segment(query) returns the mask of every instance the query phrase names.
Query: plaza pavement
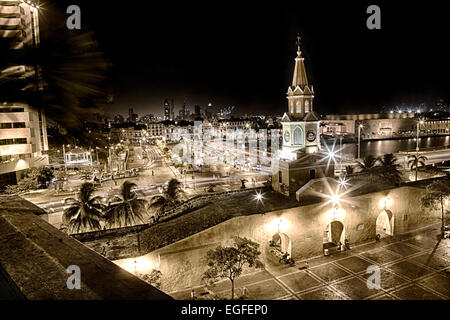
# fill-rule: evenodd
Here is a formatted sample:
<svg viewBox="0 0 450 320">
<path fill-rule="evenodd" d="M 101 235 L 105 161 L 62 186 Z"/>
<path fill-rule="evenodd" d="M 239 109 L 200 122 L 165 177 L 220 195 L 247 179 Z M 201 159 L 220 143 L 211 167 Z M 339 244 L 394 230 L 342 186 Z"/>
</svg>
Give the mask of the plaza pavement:
<svg viewBox="0 0 450 320">
<path fill-rule="evenodd" d="M 237 297 L 242 296 L 243 287 L 248 288 L 246 299 L 271 300 L 443 300 L 450 300 L 450 239 L 438 240 L 440 224 L 399 236 L 386 238 L 380 241 L 361 245 L 333 255 L 316 257 L 308 260 L 309 267 L 304 270 L 299 270 L 300 263 L 293 267 L 267 265 L 265 270 L 242 276 L 236 280 L 235 292 Z M 208 287 L 211 293 L 206 293 L 204 286 L 193 288 L 168 294 L 179 300 L 190 299 L 191 289 L 195 290 L 197 299 L 230 299 L 230 280 L 224 280 Z M 366 271 L 369 265 L 378 265 L 381 270 L 381 290 L 367 288 L 366 280 L 370 275 Z"/>
</svg>

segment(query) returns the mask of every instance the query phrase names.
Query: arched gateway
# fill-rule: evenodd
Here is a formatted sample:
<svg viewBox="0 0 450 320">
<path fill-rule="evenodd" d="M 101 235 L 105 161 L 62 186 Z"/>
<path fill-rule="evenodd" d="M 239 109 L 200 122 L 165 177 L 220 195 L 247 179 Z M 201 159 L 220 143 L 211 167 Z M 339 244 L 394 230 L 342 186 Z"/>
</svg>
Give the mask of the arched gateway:
<svg viewBox="0 0 450 320">
<path fill-rule="evenodd" d="M 383 210 L 378 216 L 376 220 L 376 235 L 380 234 L 380 238 L 382 238 L 388 236 L 393 236 L 394 234 L 394 217 L 391 211 L 389 210 Z"/>
<path fill-rule="evenodd" d="M 324 232 L 323 245 L 324 249 L 329 249 L 335 247 L 337 247 L 340 243 L 342 246 L 345 242 L 345 228 L 342 222 L 337 220 L 334 220 L 328 224 Z"/>
<path fill-rule="evenodd" d="M 279 233 L 281 232 L 274 234 L 272 237 L 272 242 L 271 240 L 272 245 L 282 253 L 287 253 L 291 255 L 292 246 L 290 238 L 284 233 Z"/>
</svg>

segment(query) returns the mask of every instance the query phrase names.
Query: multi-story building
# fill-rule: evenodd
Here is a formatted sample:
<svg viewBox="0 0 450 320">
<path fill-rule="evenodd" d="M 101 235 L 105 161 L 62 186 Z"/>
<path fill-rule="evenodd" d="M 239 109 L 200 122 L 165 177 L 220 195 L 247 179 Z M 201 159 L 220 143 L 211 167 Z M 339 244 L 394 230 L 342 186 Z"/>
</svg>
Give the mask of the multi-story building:
<svg viewBox="0 0 450 320">
<path fill-rule="evenodd" d="M 118 141 L 123 140 L 127 141 L 131 144 L 136 145 L 141 145 L 146 143 L 146 129 L 147 129 L 146 125 L 137 125 L 133 123 L 125 123 L 118 125 L 112 125 L 109 131 L 108 136 L 114 141 Z"/>
<path fill-rule="evenodd" d="M 16 184 L 27 170 L 32 167 L 39 167 L 48 164 L 48 156 L 41 152 L 48 150 L 48 146 L 45 116 L 27 105 L 18 103 L 13 104 L 9 103 L 4 103 L 0 105 L 0 185 Z"/>
<path fill-rule="evenodd" d="M 199 105 L 195 105 L 194 108 L 194 115 L 196 118 L 201 117 L 201 107 Z"/>
<path fill-rule="evenodd" d="M 156 120 L 155 116 L 152 114 L 148 114 L 139 118 L 138 122 L 136 123 L 141 124 L 147 124 L 155 122 Z"/>
<path fill-rule="evenodd" d="M 7 102 L 0 101 L 0 185 L 15 184 L 23 175 L 27 169 L 48 164 L 48 157 L 41 152 L 48 150 L 45 114 L 25 103 Z M 30 1 L 6 0 L 0 0 L 0 37 L 9 39 L 11 44 L 10 49 L 18 53 L 22 50 L 39 47 L 39 6 Z M 34 90 L 40 90 L 39 65 L 23 65 L 19 61 L 17 65 L 11 66 L 1 72 L 6 78 L 15 79 L 31 80 L 34 85 L 30 87 Z"/>
<path fill-rule="evenodd" d="M 165 99 L 164 104 L 164 120 L 171 120 L 171 109 L 168 99 Z"/>
<path fill-rule="evenodd" d="M 147 126 L 146 134 L 146 138 L 150 140 L 160 139 L 161 138 L 164 136 L 165 127 L 163 123 L 159 122 L 156 122 L 152 123 L 148 123 Z"/>
<path fill-rule="evenodd" d="M 357 136 L 359 126 L 361 126 L 360 133 L 363 140 L 379 139 L 385 139 L 409 137 L 415 137 L 417 134 L 417 125 L 420 120 L 425 120 L 419 126 L 420 136 L 441 135 L 448 135 L 450 132 L 450 121 L 447 119 L 424 119 L 413 113 L 387 113 L 383 114 L 365 114 L 343 115 L 327 115 L 325 119 L 321 121 L 321 133 L 325 136 Z"/>
<path fill-rule="evenodd" d="M 134 113 L 134 112 L 133 108 L 129 108 L 129 116 L 127 120 L 129 121 L 127 122 L 131 122 L 135 123 L 136 122 L 138 118 L 138 114 Z"/>
</svg>

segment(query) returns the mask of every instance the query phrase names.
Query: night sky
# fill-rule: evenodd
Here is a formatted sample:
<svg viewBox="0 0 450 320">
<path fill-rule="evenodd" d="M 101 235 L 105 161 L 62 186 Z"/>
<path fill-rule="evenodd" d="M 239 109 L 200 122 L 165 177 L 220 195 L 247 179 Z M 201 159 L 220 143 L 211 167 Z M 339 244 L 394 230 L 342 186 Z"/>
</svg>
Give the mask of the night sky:
<svg viewBox="0 0 450 320">
<path fill-rule="evenodd" d="M 119 113 L 126 115 L 130 106 L 141 115 L 151 113 L 162 115 L 164 98 L 175 98 L 176 114 L 184 99 L 192 112 L 195 104 L 203 106 L 210 102 L 217 106 L 235 105 L 239 113 L 282 115 L 287 108 L 285 94 L 291 82 L 296 51 L 295 38 L 299 31 L 302 38 L 302 50 L 309 79 L 316 93 L 315 110 L 322 114 L 333 113 L 376 112 L 384 105 L 435 103 L 439 96 L 449 101 L 449 83 L 450 65 L 446 45 L 450 28 L 443 3 L 428 1 L 421 4 L 395 0 L 397 6 L 379 1 L 334 1 L 256 2 L 192 2 L 174 3 L 155 6 L 152 1 L 113 2 L 100 0 L 74 1 L 58 1 L 58 5 L 64 12 L 66 4 L 79 4 L 82 12 L 82 31 L 93 30 L 102 49 L 114 65 L 110 79 L 114 90 L 114 103 L 106 106 L 108 115 Z M 371 4 L 378 4 L 381 8 L 382 30 L 368 30 L 366 26 L 366 7 Z M 51 24 L 53 19 L 43 19 L 40 23 Z"/>
</svg>

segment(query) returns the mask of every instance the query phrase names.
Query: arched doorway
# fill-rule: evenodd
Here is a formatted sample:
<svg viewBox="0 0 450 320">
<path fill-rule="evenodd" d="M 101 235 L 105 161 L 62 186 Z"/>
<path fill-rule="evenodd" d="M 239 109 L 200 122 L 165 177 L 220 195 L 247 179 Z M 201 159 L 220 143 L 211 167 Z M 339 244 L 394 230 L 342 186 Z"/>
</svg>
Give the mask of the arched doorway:
<svg viewBox="0 0 450 320">
<path fill-rule="evenodd" d="M 323 241 L 324 249 L 329 249 L 335 247 L 337 247 L 341 242 L 342 246 L 345 242 L 345 228 L 342 222 L 337 220 L 334 220 L 328 224 L 324 232 L 324 237 Z"/>
<path fill-rule="evenodd" d="M 379 234 L 381 239 L 382 238 L 388 236 L 393 236 L 394 234 L 394 218 L 392 212 L 389 210 L 383 210 L 378 216 L 376 220 L 376 232 L 377 236 Z"/>
<path fill-rule="evenodd" d="M 292 244 L 290 239 L 289 236 L 284 233 L 277 233 L 272 236 L 272 239 L 270 243 L 273 248 L 279 251 L 284 254 L 285 253 L 289 253 L 287 254 L 291 255 Z"/>
</svg>

